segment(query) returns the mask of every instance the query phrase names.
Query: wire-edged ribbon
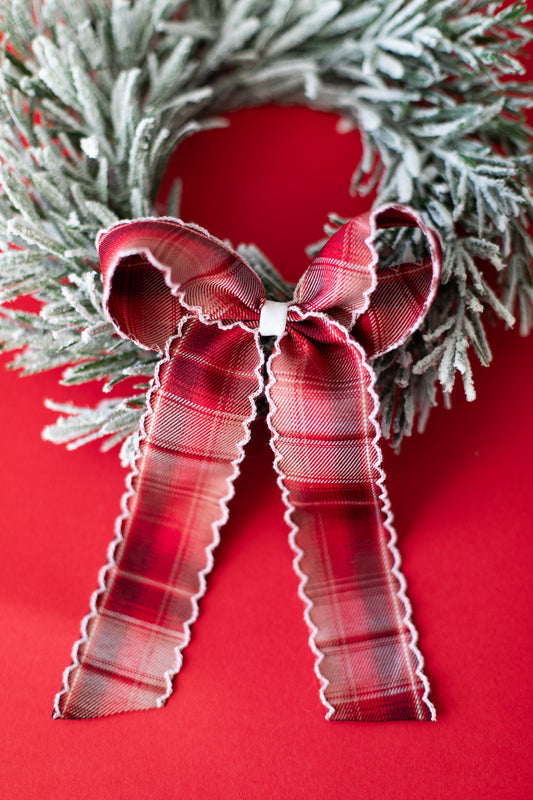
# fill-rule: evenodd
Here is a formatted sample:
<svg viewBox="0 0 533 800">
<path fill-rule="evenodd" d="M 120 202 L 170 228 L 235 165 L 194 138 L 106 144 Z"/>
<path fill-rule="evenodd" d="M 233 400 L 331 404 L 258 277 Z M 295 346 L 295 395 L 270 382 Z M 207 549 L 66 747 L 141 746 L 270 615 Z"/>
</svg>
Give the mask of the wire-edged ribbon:
<svg viewBox="0 0 533 800">
<path fill-rule="evenodd" d="M 260 395 L 265 392 L 269 405 L 268 424 L 290 535 L 322 698 L 329 719 L 371 721 L 435 718 L 406 594 L 382 472 L 374 376 L 369 360 L 398 346 L 419 326 L 436 291 L 442 258 L 438 239 L 413 210 L 388 205 L 348 222 L 331 237 L 302 277 L 290 302 L 268 301 L 259 277 L 239 254 L 198 227 L 163 217 L 118 223 L 98 238 L 107 313 L 120 335 L 164 354 L 152 387 L 138 438 L 138 451 L 110 552 L 60 691 L 56 698 L 55 717 L 82 718 L 162 706 L 172 691 L 172 677 L 179 670 L 219 538 Z M 418 225 L 427 242 L 429 256 L 420 261 L 377 270 L 376 229 Z M 276 336 L 273 352 L 265 364 L 261 336 Z"/>
</svg>

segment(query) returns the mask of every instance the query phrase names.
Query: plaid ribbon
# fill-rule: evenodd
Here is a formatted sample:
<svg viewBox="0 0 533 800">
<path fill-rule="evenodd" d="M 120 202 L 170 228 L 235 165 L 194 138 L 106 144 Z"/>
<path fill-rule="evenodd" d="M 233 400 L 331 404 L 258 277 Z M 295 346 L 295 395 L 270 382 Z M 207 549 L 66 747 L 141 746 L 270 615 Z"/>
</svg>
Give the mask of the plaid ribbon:
<svg viewBox="0 0 533 800">
<path fill-rule="evenodd" d="M 306 271 L 288 304 L 269 302 L 259 278 L 239 254 L 198 227 L 163 217 L 118 223 L 98 238 L 107 312 L 120 335 L 163 354 L 138 437 L 138 452 L 107 561 L 55 704 L 55 717 L 82 718 L 162 706 L 171 692 L 205 585 L 247 440 L 258 397 L 265 390 L 270 409 L 268 422 L 290 535 L 322 698 L 329 719 L 371 721 L 435 718 L 400 568 L 382 470 L 373 372 L 368 359 L 397 347 L 419 326 L 437 288 L 441 257 L 439 242 L 414 211 L 388 205 L 351 221 L 334 234 Z M 430 256 L 422 261 L 378 270 L 374 243 L 377 227 L 418 226 L 427 240 Z M 265 365 L 260 335 L 276 333 L 274 351 Z"/>
</svg>

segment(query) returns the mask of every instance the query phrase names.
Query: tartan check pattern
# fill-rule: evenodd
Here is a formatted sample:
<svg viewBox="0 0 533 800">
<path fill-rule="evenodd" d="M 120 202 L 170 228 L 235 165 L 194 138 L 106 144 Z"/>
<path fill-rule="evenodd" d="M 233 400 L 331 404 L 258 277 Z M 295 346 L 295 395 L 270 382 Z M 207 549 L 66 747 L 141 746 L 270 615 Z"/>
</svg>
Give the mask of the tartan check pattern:
<svg viewBox="0 0 533 800">
<path fill-rule="evenodd" d="M 353 220 L 333 235 L 303 276 L 289 305 L 285 330 L 277 339 L 263 379 L 264 362 L 260 338 L 265 291 L 257 275 L 237 253 L 196 226 L 165 218 L 119 223 L 100 236 L 99 245 L 107 311 L 120 335 L 165 354 L 151 389 L 139 436 L 138 451 L 107 563 L 102 572 L 55 705 L 55 717 L 83 718 L 162 706 L 168 697 L 198 610 L 228 507 L 260 393 L 266 391 L 276 470 L 284 498 L 302 599 L 327 719 L 369 721 L 433 719 L 435 714 L 405 590 L 382 472 L 374 377 L 368 358 L 399 345 L 420 324 L 436 290 L 442 259 L 438 240 L 413 211 L 389 205 Z M 379 270 L 373 243 L 377 228 L 418 224 L 428 241 L 430 256 L 420 263 Z"/>
</svg>

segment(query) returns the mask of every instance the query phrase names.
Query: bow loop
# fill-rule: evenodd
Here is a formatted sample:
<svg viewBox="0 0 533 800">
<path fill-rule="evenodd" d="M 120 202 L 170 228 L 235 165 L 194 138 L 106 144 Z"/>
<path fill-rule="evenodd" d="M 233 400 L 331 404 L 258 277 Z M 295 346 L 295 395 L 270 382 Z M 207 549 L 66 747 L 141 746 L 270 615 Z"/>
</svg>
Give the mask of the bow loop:
<svg viewBox="0 0 533 800">
<path fill-rule="evenodd" d="M 425 224 L 416 212 L 396 205 L 388 205 L 353 219 L 338 230 L 328 241 L 303 275 L 296 289 L 294 299 L 302 312 L 323 311 L 342 324 L 363 344 L 368 356 L 373 357 L 399 345 L 420 325 L 437 289 L 440 270 L 441 253 L 438 238 Z M 377 269 L 379 259 L 374 243 L 379 228 L 418 227 L 426 239 L 430 256 L 421 262 L 402 264 L 386 269 Z"/>
<path fill-rule="evenodd" d="M 175 334 L 183 317 L 191 313 L 205 322 L 241 322 L 255 328 L 258 324 L 260 307 L 265 300 L 265 292 L 260 280 L 248 264 L 232 249 L 199 227 L 168 218 L 151 218 L 119 223 L 101 234 L 97 241 L 104 283 L 104 300 L 106 312 L 121 336 L 132 339 L 143 348 L 163 351 L 169 338 Z"/>
<path fill-rule="evenodd" d="M 355 321 L 351 333 L 363 346 L 368 357 L 373 358 L 383 354 L 401 345 L 421 324 L 435 296 L 439 283 L 442 254 L 440 241 L 436 233 L 425 225 L 421 217 L 414 211 L 393 206 L 376 212 L 378 228 L 409 226 L 419 228 L 427 244 L 428 256 L 419 261 L 398 264 L 392 267 L 376 270 L 376 284 L 371 296 L 369 306 Z"/>
<path fill-rule="evenodd" d="M 356 317 L 364 311 L 368 305 L 368 298 L 375 285 L 375 271 L 377 256 L 374 249 L 369 244 L 369 239 L 372 235 L 371 228 L 371 214 L 366 214 L 355 218 L 340 228 L 327 242 L 302 276 L 295 290 L 294 301 L 299 305 L 302 312 L 326 312 L 349 329 L 353 326 Z"/>
</svg>

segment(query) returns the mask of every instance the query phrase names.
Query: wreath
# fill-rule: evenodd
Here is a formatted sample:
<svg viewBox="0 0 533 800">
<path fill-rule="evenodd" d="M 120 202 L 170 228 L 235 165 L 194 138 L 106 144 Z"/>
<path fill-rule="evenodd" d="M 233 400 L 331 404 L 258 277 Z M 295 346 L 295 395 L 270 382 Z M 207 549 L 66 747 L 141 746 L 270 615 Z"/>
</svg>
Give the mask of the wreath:
<svg viewBox="0 0 533 800">
<path fill-rule="evenodd" d="M 159 187 L 170 157 L 186 136 L 224 124 L 223 115 L 240 108 L 274 103 L 302 105 L 337 113 L 345 127 L 358 127 L 364 153 L 352 177 L 351 191 L 375 195 L 375 203 L 406 202 L 442 235 L 445 260 L 437 297 L 422 327 L 402 346 L 375 361 L 383 431 L 397 446 L 416 421 L 422 427 L 441 387 L 447 400 L 459 371 L 469 400 L 475 397 L 470 360 L 473 351 L 484 365 L 492 360 L 486 333 L 487 322 L 497 317 L 510 327 L 518 316 L 522 333 L 529 331 L 533 296 L 531 223 L 533 219 L 531 133 L 523 113 L 531 103 L 532 87 L 517 77 L 525 73 L 519 57 L 532 35 L 526 6 L 517 2 L 500 6 L 479 0 L 157 0 L 11 0 L 0 8 L 2 38 L 0 62 L 0 272 L 2 349 L 16 351 L 12 365 L 27 375 L 60 366 L 64 385 L 103 379 L 103 392 L 132 377 L 139 377 L 128 397 L 103 401 L 95 409 L 49 404 L 63 415 L 45 431 L 45 438 L 73 447 L 103 437 L 105 449 L 125 439 L 123 459 L 131 458 L 131 437 L 143 412 L 146 392 L 159 358 L 118 337 L 102 310 L 102 287 L 95 244 L 98 231 L 121 220 L 154 215 Z M 245 256 L 260 275 L 271 298 L 279 296 L 280 278 L 257 247 L 248 245 Z M 22 309 L 10 301 L 30 294 L 38 300 L 37 310 Z M 164 213 L 179 214 L 179 186 L 176 182 Z M 399 246 L 416 252 L 423 243 L 404 231 Z M 344 221 L 332 213 L 325 231 L 330 236 Z M 389 243 L 386 234 L 379 240 L 384 264 Z"/>
</svg>

